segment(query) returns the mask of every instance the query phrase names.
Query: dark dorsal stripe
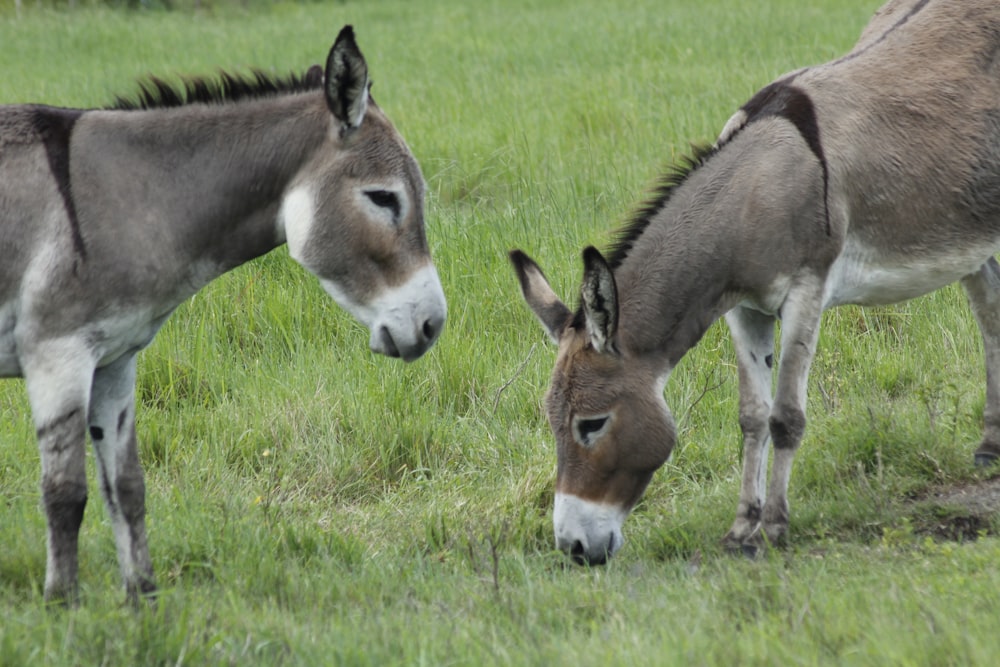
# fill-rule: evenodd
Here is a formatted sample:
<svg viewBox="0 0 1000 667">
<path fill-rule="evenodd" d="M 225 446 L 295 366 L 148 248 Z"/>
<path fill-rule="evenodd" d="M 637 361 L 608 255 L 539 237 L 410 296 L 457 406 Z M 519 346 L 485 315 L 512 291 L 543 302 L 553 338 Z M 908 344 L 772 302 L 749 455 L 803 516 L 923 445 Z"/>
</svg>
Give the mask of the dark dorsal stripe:
<svg viewBox="0 0 1000 667">
<path fill-rule="evenodd" d="M 41 106 L 34 108 L 33 124 L 44 145 L 49 165 L 64 205 L 70 225 L 73 244 L 76 251 L 82 258 L 86 258 L 86 250 L 80 228 L 70 182 L 70 139 L 75 123 L 84 112 L 80 110 L 55 108 Z"/>
<path fill-rule="evenodd" d="M 216 77 L 196 77 L 184 79 L 180 84 L 173 84 L 157 77 L 151 77 L 139 83 L 139 90 L 134 97 L 118 97 L 109 110 L 140 110 L 178 107 L 193 104 L 219 104 L 317 90 L 323 86 L 323 73 L 319 67 L 314 67 L 301 75 L 291 74 L 284 77 L 275 77 L 256 69 L 249 74 L 234 74 L 223 71 Z"/>
<path fill-rule="evenodd" d="M 890 34 L 898 29 L 905 24 L 928 4 L 929 0 L 922 0 L 912 7 L 906 14 L 877 38 L 861 49 L 852 52 L 838 59 L 831 64 L 837 64 L 851 60 L 861 55 L 873 47 L 884 41 Z"/>
<path fill-rule="evenodd" d="M 827 234 L 831 231 L 827 198 L 829 181 L 828 167 L 820 137 L 820 131 L 813 102 L 805 92 L 790 84 L 794 76 L 772 83 L 759 91 L 741 108 L 746 114 L 745 126 L 761 118 L 777 116 L 785 119 L 795 126 L 820 164 L 823 176 L 824 198 L 824 211 Z"/>
</svg>

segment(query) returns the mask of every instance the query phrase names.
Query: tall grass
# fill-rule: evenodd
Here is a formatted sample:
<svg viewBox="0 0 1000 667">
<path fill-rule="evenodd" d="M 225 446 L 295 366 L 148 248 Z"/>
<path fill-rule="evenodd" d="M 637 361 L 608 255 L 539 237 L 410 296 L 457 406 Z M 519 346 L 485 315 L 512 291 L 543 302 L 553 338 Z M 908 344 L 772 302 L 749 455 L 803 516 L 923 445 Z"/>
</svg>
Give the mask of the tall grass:
<svg viewBox="0 0 1000 667">
<path fill-rule="evenodd" d="M 332 304 L 283 249 L 226 275 L 183 305 L 140 359 L 138 429 L 147 477 L 151 550 L 162 594 L 157 610 L 135 615 L 122 607 L 110 530 L 95 487 L 81 537 L 82 608 L 69 614 L 43 611 L 44 519 L 39 504 L 37 455 L 21 382 L 0 383 L 0 611 L 0 662 L 12 664 L 816 664 L 986 664 L 997 652 L 997 540 L 991 537 L 955 544 L 930 541 L 905 501 L 938 485 L 974 479 L 970 456 L 981 430 L 983 378 L 978 333 L 957 289 L 878 311 L 844 309 L 827 314 L 812 378 L 808 434 L 792 480 L 792 548 L 755 564 L 730 559 L 716 547 L 735 510 L 739 462 L 734 360 L 724 327 L 714 326 L 673 375 L 667 391 L 682 441 L 625 527 L 629 541 L 620 557 L 603 569 L 570 568 L 550 547 L 554 449 L 539 406 L 555 353 L 520 300 L 505 251 L 522 246 L 540 261 L 559 292 L 572 301 L 584 244 L 605 245 L 659 171 L 696 141 L 710 141 L 732 111 L 761 86 L 786 70 L 836 57 L 850 47 L 878 0 L 723 2 L 402 1 L 329 4 L 257 3 L 247 9 L 216 4 L 189 11 L 117 11 L 86 3 L 72 11 L 30 3 L 0 11 L 0 99 L 85 107 L 106 104 L 148 73 L 210 73 L 219 67 L 300 70 L 322 61 L 339 26 L 353 22 L 375 80 L 374 93 L 420 159 L 428 184 L 428 233 L 451 307 L 445 336 L 423 360 L 407 366 L 368 354 L 366 331 Z"/>
</svg>

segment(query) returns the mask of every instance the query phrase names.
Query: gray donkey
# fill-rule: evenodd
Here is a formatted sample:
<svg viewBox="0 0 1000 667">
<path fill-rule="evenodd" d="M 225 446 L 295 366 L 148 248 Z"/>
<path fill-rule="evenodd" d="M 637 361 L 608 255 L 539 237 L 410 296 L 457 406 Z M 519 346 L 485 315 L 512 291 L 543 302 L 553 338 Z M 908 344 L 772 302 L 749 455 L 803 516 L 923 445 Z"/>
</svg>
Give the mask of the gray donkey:
<svg viewBox="0 0 1000 667">
<path fill-rule="evenodd" d="M 581 308 L 574 313 L 554 294 L 538 266 L 519 250 L 511 254 L 527 302 L 559 347 L 546 405 L 558 453 L 554 522 L 557 545 L 579 561 L 601 563 L 623 546 L 622 523 L 675 445 L 675 428 L 662 391 L 673 368 L 715 320 L 725 315 L 737 354 L 740 383 L 740 423 L 744 440 L 743 476 L 735 521 L 723 540 L 726 547 L 751 553 L 784 537 L 790 520 L 787 493 L 793 458 L 804 434 L 807 378 L 816 347 L 822 311 L 837 304 L 885 305 L 918 296 L 960 280 L 983 335 L 987 376 L 984 438 L 974 458 L 982 466 L 1000 459 L 1000 268 L 992 255 L 1000 249 L 1000 4 L 992 0 L 892 0 L 878 11 L 851 52 L 837 61 L 788 73 L 760 91 L 729 120 L 713 148 L 703 149 L 660 184 L 652 200 L 638 212 L 607 259 L 593 247 L 585 250 Z M 774 326 L 780 316 L 782 357 L 773 398 Z M 773 442 L 773 464 L 769 480 L 767 442 Z"/>
<path fill-rule="evenodd" d="M 446 301 L 424 237 L 423 176 L 405 143 L 370 96 L 367 66 L 349 25 L 339 33 L 323 68 L 281 80 L 261 75 L 189 80 L 182 91 L 155 79 L 143 85 L 138 101 L 120 100 L 114 108 L 81 110 L 32 105 L 0 106 L 0 377 L 24 376 L 41 455 L 42 496 L 48 522 L 45 599 L 76 602 L 78 585 L 77 539 L 87 497 L 85 438 L 89 428 L 104 499 L 111 518 L 126 592 L 133 601 L 155 589 L 145 530 L 145 488 L 137 451 L 134 415 L 136 357 L 178 305 L 217 276 L 286 242 L 292 257 L 317 276 L 331 296 L 370 329 L 372 351 L 409 360 L 418 358 L 436 341 L 446 318 Z"/>
</svg>

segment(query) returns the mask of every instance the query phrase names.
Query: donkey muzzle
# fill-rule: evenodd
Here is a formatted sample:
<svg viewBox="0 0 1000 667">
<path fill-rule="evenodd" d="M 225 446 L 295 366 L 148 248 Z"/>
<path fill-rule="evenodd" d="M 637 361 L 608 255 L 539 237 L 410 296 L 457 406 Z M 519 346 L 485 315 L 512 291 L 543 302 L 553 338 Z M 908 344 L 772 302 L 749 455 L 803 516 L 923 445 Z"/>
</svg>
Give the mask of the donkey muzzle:
<svg viewBox="0 0 1000 667">
<path fill-rule="evenodd" d="M 416 360 L 432 347 L 443 328 L 445 320 L 444 316 L 430 316 L 417 327 L 396 327 L 395 336 L 389 325 L 382 325 L 371 331 L 370 348 L 373 352 L 395 358 L 400 358 L 407 362 Z"/>
<path fill-rule="evenodd" d="M 427 265 L 419 270 L 408 280 L 400 286 L 387 290 L 376 299 L 371 306 L 372 317 L 370 322 L 366 322 L 370 329 L 370 349 L 374 352 L 409 362 L 417 359 L 433 346 L 443 329 L 447 314 L 446 300 L 436 271 L 432 265 Z"/>
<path fill-rule="evenodd" d="M 320 281 L 326 291 L 335 301 L 369 329 L 370 333 L 369 347 L 373 352 L 410 362 L 417 359 L 433 346 L 443 329 L 447 315 L 447 304 L 436 270 L 432 264 L 428 264 L 413 273 L 409 279 L 401 285 L 385 289 L 375 297 L 363 302 L 354 299 L 335 282 L 321 278 Z"/>
<path fill-rule="evenodd" d="M 585 500 L 573 495 L 557 492 L 555 498 L 553 521 L 557 548 L 566 553 L 578 564 L 597 565 L 603 564 L 619 550 L 624 543 L 621 527 L 628 512 L 616 506 Z"/>
</svg>

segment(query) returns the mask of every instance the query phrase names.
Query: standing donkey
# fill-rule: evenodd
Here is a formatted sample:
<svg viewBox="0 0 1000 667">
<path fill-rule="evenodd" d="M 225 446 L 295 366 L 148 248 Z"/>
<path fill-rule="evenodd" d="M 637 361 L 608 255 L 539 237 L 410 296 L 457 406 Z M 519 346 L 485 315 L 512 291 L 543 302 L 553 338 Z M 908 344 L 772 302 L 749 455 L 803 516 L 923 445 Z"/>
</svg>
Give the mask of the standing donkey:
<svg viewBox="0 0 1000 667">
<path fill-rule="evenodd" d="M 585 249 L 580 309 L 572 313 L 554 293 L 538 266 L 519 250 L 510 253 L 526 301 L 560 348 L 545 403 L 558 454 L 554 525 L 557 545 L 578 561 L 601 564 L 623 546 L 621 524 L 675 444 L 675 427 L 662 393 L 670 372 L 713 322 L 725 315 L 736 351 L 740 384 L 739 419 L 744 441 L 743 473 L 735 520 L 722 542 L 729 548 L 751 553 L 784 537 L 789 526 L 788 486 L 792 462 L 805 428 L 806 384 L 824 309 L 841 304 L 892 304 L 961 281 L 983 334 L 987 374 L 984 438 L 974 458 L 982 466 L 1000 459 L 1000 267 L 992 255 L 1000 249 L 1000 4 L 993 0 L 892 0 L 878 11 L 852 51 L 836 61 L 787 74 L 759 91 L 728 121 L 714 146 L 701 150 L 659 185 L 652 200 L 636 214 L 607 258 L 593 248 Z M 775 319 L 781 318 L 781 362 L 772 399 Z M 767 472 L 769 439 L 774 449 L 771 476 Z"/>
<path fill-rule="evenodd" d="M 111 518 L 126 593 L 132 601 L 155 590 L 145 528 L 145 488 L 137 451 L 134 417 L 136 358 L 177 306 L 214 278 L 287 242 L 292 257 L 317 276 L 327 293 L 371 330 L 370 347 L 378 353 L 413 361 L 430 348 L 445 324 L 446 301 L 425 240 L 422 175 L 406 144 L 370 96 L 367 66 L 348 25 L 334 42 L 324 70 L 316 65 L 304 76 L 277 80 L 258 73 L 253 78 L 222 74 L 220 81 L 190 80 L 181 91 L 155 79 L 143 86 L 138 101 L 119 101 L 115 108 L 82 110 L 30 105 L 0 107 L 0 377 L 24 376 L 41 454 L 43 499 L 48 525 L 45 598 L 73 603 L 77 600 L 77 540 L 86 501 L 85 438 L 89 428 L 103 496 Z"/>
</svg>

